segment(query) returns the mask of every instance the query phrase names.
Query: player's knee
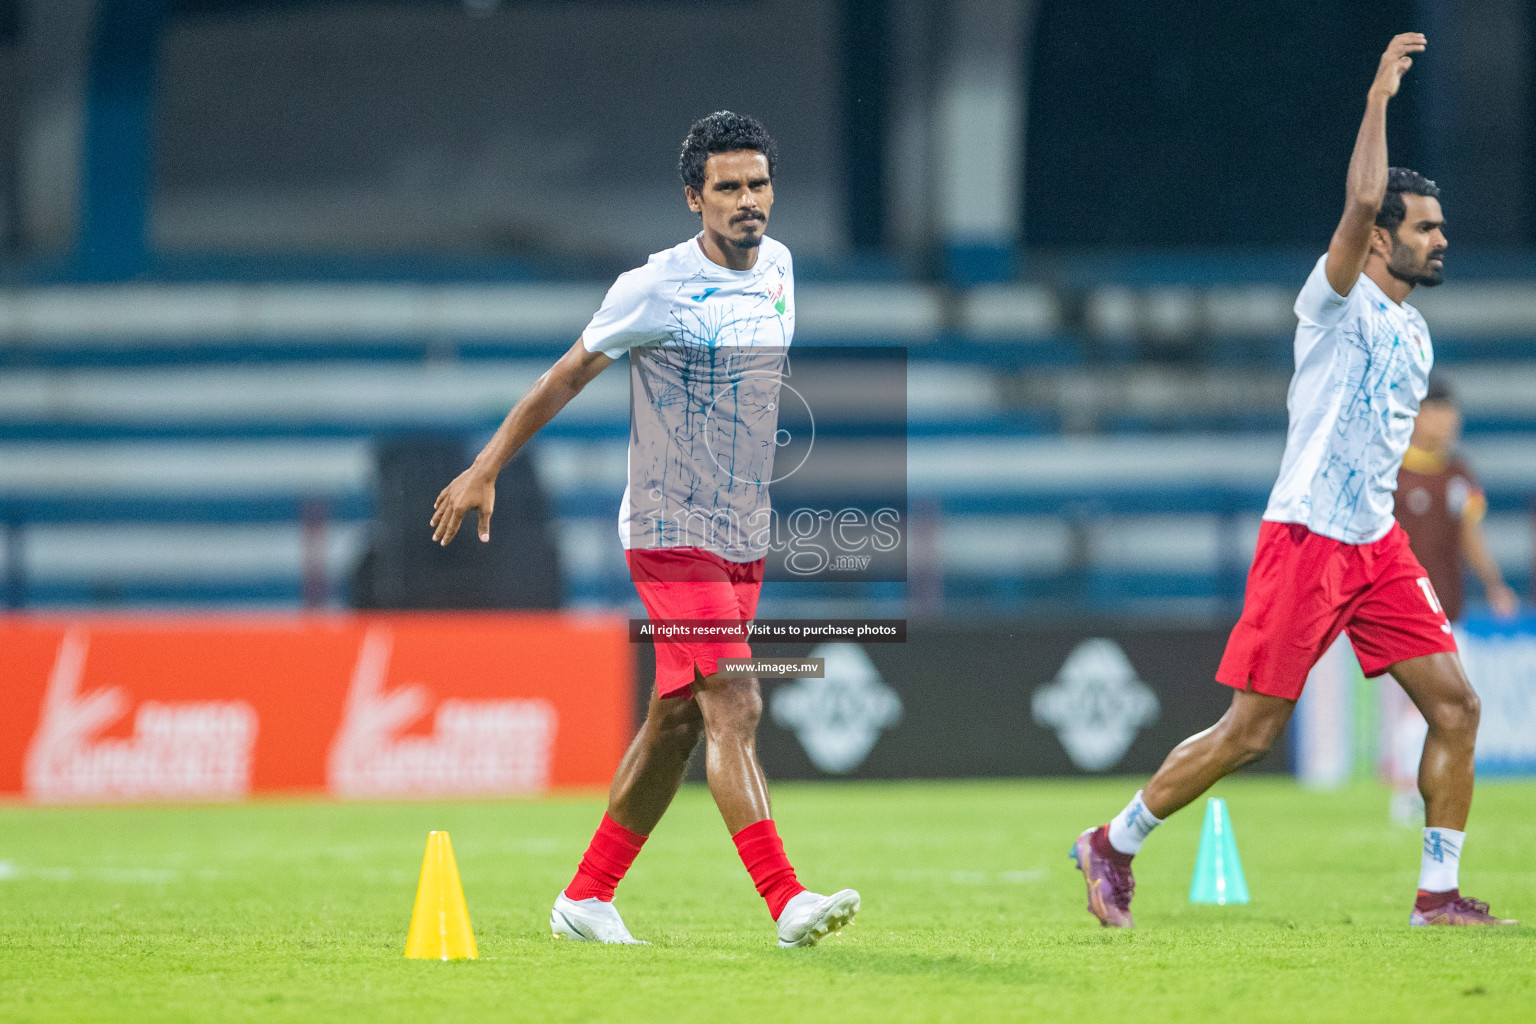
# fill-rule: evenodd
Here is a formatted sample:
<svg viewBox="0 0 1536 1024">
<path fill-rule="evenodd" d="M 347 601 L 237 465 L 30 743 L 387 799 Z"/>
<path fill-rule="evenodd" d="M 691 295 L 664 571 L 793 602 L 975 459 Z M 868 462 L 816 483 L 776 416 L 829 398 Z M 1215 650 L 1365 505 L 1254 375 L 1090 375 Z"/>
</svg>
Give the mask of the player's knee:
<svg viewBox="0 0 1536 1024">
<path fill-rule="evenodd" d="M 695 701 L 671 700 L 654 703 L 645 726 L 654 746 L 681 747 L 689 751 L 696 745 L 703 728 L 703 722 L 699 707 Z"/>
<path fill-rule="evenodd" d="M 704 726 L 711 736 L 749 736 L 755 733 L 760 720 L 763 706 L 760 688 L 755 679 L 716 679 L 705 694 L 701 695 L 701 709 L 704 713 Z"/>
<path fill-rule="evenodd" d="M 1266 736 L 1248 736 L 1239 745 L 1237 750 L 1238 756 L 1237 763 L 1241 766 L 1252 764 L 1262 760 L 1267 756 L 1272 747 L 1272 739 Z"/>
<path fill-rule="evenodd" d="M 1467 686 L 1454 696 L 1438 701 L 1429 716 L 1431 726 L 1441 732 L 1475 737 L 1480 722 L 1481 706 L 1480 699 L 1474 690 Z"/>
<path fill-rule="evenodd" d="M 1275 739 L 1275 731 L 1263 722 L 1229 723 L 1224 730 L 1223 744 L 1228 753 L 1228 759 L 1236 766 L 1242 766 L 1262 760 L 1269 752 Z"/>
<path fill-rule="evenodd" d="M 702 734 L 703 724 L 701 719 L 695 718 L 679 718 L 660 725 L 653 732 L 657 743 L 669 747 L 691 752 Z"/>
<path fill-rule="evenodd" d="M 746 680 L 750 685 L 743 687 L 738 700 L 737 711 L 741 725 L 745 729 L 755 732 L 761 718 L 763 707 L 763 703 L 760 689 L 755 680 Z"/>
</svg>

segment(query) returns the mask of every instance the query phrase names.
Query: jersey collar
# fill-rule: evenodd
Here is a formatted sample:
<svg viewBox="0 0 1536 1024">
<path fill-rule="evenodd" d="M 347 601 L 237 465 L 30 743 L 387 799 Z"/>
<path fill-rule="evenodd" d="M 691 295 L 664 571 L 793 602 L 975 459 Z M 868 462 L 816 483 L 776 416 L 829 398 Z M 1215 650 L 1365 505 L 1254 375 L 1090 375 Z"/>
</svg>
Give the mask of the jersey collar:
<svg viewBox="0 0 1536 1024">
<path fill-rule="evenodd" d="M 727 278 L 740 279 L 751 279 L 763 270 L 766 255 L 760 247 L 757 261 L 752 268 L 740 271 L 715 263 L 704 252 L 702 242 L 702 231 L 688 243 L 700 268 Z"/>
</svg>

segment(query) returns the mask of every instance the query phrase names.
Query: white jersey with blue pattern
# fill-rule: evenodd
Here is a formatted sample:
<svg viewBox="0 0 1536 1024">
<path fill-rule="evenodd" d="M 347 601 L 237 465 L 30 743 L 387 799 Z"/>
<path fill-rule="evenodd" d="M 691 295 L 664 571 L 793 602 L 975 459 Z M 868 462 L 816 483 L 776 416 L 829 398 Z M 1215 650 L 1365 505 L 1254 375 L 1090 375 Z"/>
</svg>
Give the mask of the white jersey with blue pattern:
<svg viewBox="0 0 1536 1024">
<path fill-rule="evenodd" d="M 793 266 L 788 248 L 764 237 L 753 268 L 735 272 L 706 258 L 697 237 L 651 256 L 645 265 L 619 277 L 582 335 L 585 348 L 615 358 L 628 351 L 631 362 L 631 426 L 628 482 L 619 513 L 619 536 L 627 549 L 689 546 L 706 548 L 732 561 L 745 562 L 765 556 L 768 546 L 769 486 L 773 473 L 779 388 L 795 326 Z"/>
<path fill-rule="evenodd" d="M 1398 473 L 1427 384 L 1434 355 L 1426 322 L 1414 306 L 1396 303 L 1363 273 L 1346 297 L 1334 292 L 1325 275 L 1326 255 L 1315 266 L 1296 301 L 1295 370 L 1288 393 L 1289 430 L 1281 469 L 1263 519 L 1304 525 L 1314 533 L 1354 545 L 1374 542 L 1391 531 Z"/>
</svg>

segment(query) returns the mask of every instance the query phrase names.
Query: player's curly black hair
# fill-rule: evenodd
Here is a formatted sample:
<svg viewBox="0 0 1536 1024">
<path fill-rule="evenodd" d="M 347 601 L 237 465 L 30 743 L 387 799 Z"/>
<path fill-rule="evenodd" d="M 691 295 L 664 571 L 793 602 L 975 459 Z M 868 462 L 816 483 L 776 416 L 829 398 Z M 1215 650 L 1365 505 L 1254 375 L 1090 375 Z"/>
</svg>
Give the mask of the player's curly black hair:
<svg viewBox="0 0 1536 1024">
<path fill-rule="evenodd" d="M 1404 193 L 1436 198 L 1440 198 L 1440 190 L 1434 181 L 1411 169 L 1391 166 L 1388 171 L 1387 189 L 1379 211 L 1375 219 L 1375 225 L 1386 229 L 1394 235 L 1406 216 L 1406 205 L 1402 197 Z"/>
<path fill-rule="evenodd" d="M 678 170 L 684 184 L 697 190 L 703 190 L 706 162 L 710 154 L 743 150 L 754 150 L 762 153 L 767 160 L 770 178 L 774 172 L 777 155 L 776 144 L 761 123 L 752 117 L 727 111 L 718 111 L 696 121 L 684 141 L 679 159 Z"/>
</svg>

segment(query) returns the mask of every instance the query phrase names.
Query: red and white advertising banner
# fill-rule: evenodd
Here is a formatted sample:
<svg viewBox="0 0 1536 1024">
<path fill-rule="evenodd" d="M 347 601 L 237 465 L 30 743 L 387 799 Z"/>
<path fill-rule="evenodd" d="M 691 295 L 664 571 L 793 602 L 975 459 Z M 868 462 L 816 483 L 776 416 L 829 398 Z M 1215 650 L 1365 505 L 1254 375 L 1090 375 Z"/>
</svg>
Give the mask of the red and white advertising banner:
<svg viewBox="0 0 1536 1024">
<path fill-rule="evenodd" d="M 481 797 L 540 793 L 552 787 L 606 787 L 632 733 L 634 713 L 633 655 L 622 618 L 479 613 L 279 618 L 0 618 L 0 796 L 23 795 L 35 801 L 192 800 L 236 799 L 253 792 L 318 791 L 351 798 Z"/>
</svg>

